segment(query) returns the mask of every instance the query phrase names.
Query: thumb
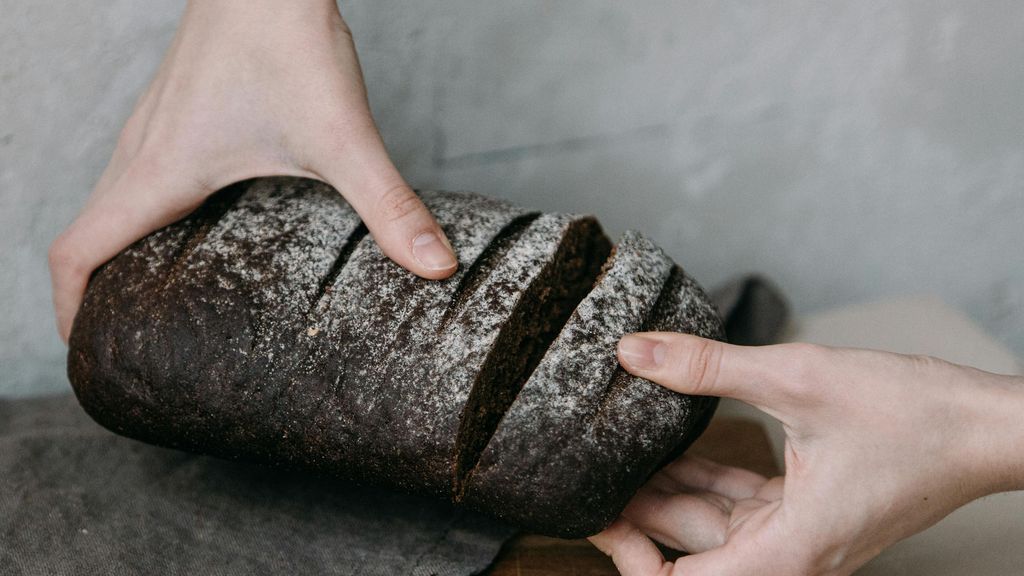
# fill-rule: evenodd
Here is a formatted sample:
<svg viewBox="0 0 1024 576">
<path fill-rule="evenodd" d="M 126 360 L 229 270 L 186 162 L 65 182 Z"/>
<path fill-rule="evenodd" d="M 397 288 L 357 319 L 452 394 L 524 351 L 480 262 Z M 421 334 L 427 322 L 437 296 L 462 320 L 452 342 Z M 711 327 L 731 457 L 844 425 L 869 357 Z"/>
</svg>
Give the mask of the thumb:
<svg viewBox="0 0 1024 576">
<path fill-rule="evenodd" d="M 362 218 L 372 236 L 386 256 L 414 274 L 429 279 L 444 279 L 455 272 L 458 262 L 445 234 L 428 209 L 408 184 L 404 181 L 391 161 L 379 134 L 372 123 L 367 127 L 346 131 L 344 145 L 324 147 L 323 157 L 314 166 L 315 172 L 340 192 Z"/>
<path fill-rule="evenodd" d="M 308 160 L 307 165 L 318 176 L 339 191 L 360 216 L 383 253 L 399 265 L 418 276 L 429 279 L 442 279 L 451 276 L 458 267 L 458 261 L 445 234 L 428 209 L 400 175 L 391 160 L 371 114 L 361 70 L 350 29 L 335 10 L 335 21 L 342 33 L 341 49 L 338 53 L 341 75 L 341 90 L 337 92 L 330 111 L 317 121 L 303 155 Z"/>
<path fill-rule="evenodd" d="M 631 373 L 681 393 L 701 395 L 730 397 L 764 408 L 777 407 L 803 394 L 803 383 L 808 380 L 808 367 L 818 362 L 826 349 L 803 344 L 792 344 L 758 347 L 738 346 L 685 334 L 665 332 L 649 332 L 623 336 L 618 345 L 618 358 L 623 367 Z"/>
</svg>

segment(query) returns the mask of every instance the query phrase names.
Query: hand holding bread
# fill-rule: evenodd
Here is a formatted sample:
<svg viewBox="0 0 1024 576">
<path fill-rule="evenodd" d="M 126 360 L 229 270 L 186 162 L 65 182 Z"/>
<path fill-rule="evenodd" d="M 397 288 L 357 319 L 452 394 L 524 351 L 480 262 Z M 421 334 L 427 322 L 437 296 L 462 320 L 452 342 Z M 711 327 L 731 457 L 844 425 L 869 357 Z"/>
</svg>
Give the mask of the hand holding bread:
<svg viewBox="0 0 1024 576">
<path fill-rule="evenodd" d="M 134 241 L 189 214 L 213 193 L 233 182 L 264 175 L 297 175 L 328 182 L 350 202 L 386 255 L 408 270 L 427 279 L 450 277 L 457 263 L 444 233 L 392 164 L 371 115 L 352 37 L 333 0 L 274 1 L 262 0 L 205 0 L 189 2 L 177 34 L 160 68 L 125 125 L 111 159 L 79 217 L 50 246 L 50 269 L 59 335 L 66 341 L 91 273 Z"/>
<path fill-rule="evenodd" d="M 792 344 L 762 347 L 741 347 L 679 334 L 647 332 L 622 339 L 618 356 L 628 371 L 679 392 L 733 397 L 751 404 L 780 420 L 786 429 L 785 477 L 766 479 L 754 473 L 684 456 L 654 476 L 637 494 L 614 525 L 590 540 L 611 556 L 624 576 L 668 575 L 849 574 L 889 546 L 934 524 L 961 505 L 990 493 L 1024 488 L 1024 428 L 1019 421 L 1024 409 L 1024 378 L 992 374 L 935 359 L 873 351 Z M 652 541 L 693 554 L 667 563 Z"/>
</svg>

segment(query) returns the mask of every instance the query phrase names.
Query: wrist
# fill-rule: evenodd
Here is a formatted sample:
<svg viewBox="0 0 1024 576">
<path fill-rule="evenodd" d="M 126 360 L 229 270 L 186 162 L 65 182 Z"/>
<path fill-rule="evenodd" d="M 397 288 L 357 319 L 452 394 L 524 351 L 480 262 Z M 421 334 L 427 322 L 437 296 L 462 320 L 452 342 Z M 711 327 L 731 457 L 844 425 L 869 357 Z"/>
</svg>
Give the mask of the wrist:
<svg viewBox="0 0 1024 576">
<path fill-rule="evenodd" d="M 246 10 L 271 10 L 277 12 L 297 12 L 313 10 L 322 10 L 326 8 L 337 9 L 337 0 L 188 0 L 187 4 L 191 7 L 210 6 Z"/>
<path fill-rule="evenodd" d="M 281 24 L 323 22 L 327 19 L 340 17 L 336 0 L 187 0 L 186 17 L 211 18 L 227 18 L 237 22 L 248 22 L 257 23 L 261 22 Z"/>
<path fill-rule="evenodd" d="M 983 480 L 982 495 L 1024 489 L 1024 377 L 998 376 L 979 372 L 978 388 L 972 413 L 972 422 L 969 429 L 977 476 Z"/>
</svg>

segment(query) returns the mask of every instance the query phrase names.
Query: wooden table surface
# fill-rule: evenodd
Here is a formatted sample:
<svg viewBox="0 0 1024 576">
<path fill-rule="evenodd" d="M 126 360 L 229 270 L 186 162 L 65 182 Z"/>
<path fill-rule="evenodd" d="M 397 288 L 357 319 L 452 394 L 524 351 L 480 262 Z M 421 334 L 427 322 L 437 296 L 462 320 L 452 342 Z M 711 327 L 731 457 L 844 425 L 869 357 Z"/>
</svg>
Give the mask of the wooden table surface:
<svg viewBox="0 0 1024 576">
<path fill-rule="evenodd" d="M 595 548 L 587 540 L 565 540 L 533 535 L 522 535 L 507 543 L 486 575 L 498 576 L 617 576 L 617 572 L 609 558 Z M 750 420 L 738 418 L 715 418 L 705 433 L 687 453 L 700 456 L 725 464 L 744 467 L 766 476 L 773 476 L 779 474 L 768 439 L 761 425 Z"/>
</svg>

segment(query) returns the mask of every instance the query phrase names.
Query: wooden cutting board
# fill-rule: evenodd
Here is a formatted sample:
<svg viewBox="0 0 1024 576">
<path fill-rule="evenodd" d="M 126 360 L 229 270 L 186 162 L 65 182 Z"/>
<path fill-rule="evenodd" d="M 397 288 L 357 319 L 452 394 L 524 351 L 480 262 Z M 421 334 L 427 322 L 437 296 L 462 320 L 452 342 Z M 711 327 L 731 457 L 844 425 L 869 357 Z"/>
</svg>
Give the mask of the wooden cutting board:
<svg viewBox="0 0 1024 576">
<path fill-rule="evenodd" d="M 617 571 L 609 558 L 595 548 L 586 540 L 565 540 L 534 535 L 522 535 L 507 543 L 486 575 L 496 576 L 618 576 Z M 708 429 L 688 452 L 728 465 L 744 467 L 769 477 L 779 474 L 766 433 L 761 425 L 749 419 L 724 417 L 714 419 Z"/>
</svg>

